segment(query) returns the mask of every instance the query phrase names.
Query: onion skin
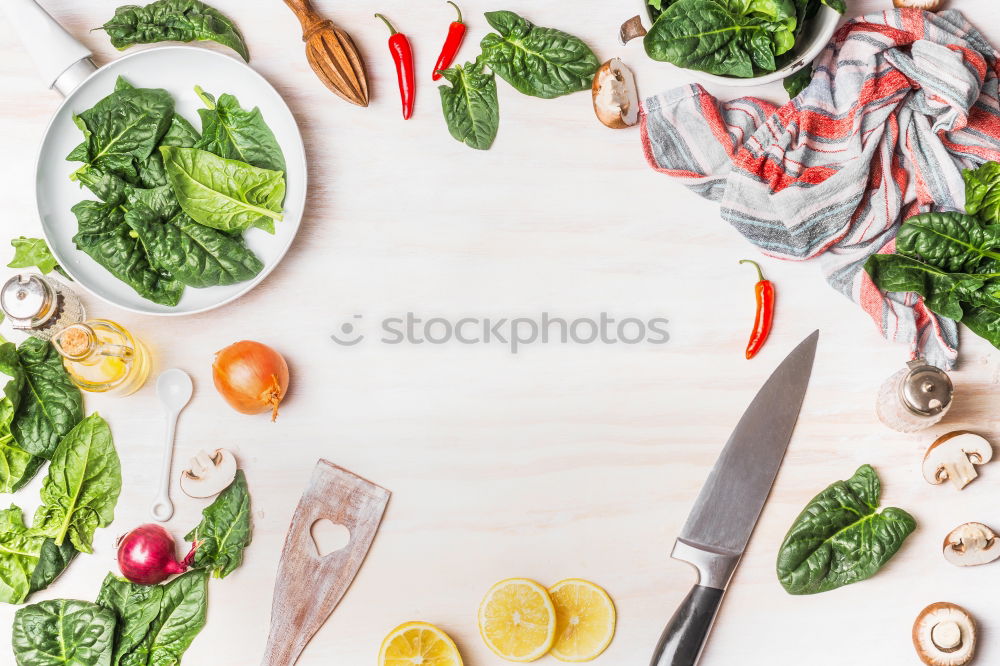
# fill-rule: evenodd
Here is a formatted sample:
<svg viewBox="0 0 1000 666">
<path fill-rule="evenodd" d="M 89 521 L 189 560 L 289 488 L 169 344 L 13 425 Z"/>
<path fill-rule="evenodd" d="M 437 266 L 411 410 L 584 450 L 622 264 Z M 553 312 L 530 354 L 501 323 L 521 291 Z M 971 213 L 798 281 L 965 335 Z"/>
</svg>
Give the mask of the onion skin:
<svg viewBox="0 0 1000 666">
<path fill-rule="evenodd" d="M 175 543 L 173 537 L 161 526 L 154 524 L 143 524 L 119 539 L 117 558 L 121 574 L 131 582 L 144 585 L 155 585 L 172 575 L 185 572 L 195 551 L 196 545 L 182 562 L 177 561 L 175 555 Z"/>
<path fill-rule="evenodd" d="M 213 364 L 213 378 L 216 389 L 234 410 L 246 414 L 256 414 L 272 411 L 272 422 L 277 419 L 279 405 L 287 390 L 289 382 L 289 373 L 287 364 L 282 356 L 272 348 L 259 342 L 244 340 L 233 344 L 217 352 Z"/>
</svg>

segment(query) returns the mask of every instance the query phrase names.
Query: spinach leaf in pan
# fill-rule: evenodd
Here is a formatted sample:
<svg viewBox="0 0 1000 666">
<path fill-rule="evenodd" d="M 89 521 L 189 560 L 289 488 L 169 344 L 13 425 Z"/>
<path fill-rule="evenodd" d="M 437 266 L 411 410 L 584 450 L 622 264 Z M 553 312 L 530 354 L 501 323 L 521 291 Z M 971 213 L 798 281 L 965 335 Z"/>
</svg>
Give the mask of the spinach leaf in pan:
<svg viewBox="0 0 1000 666">
<path fill-rule="evenodd" d="M 282 151 L 270 127 L 265 123 L 259 108 L 255 107 L 250 111 L 243 109 L 234 95 L 222 94 L 217 100 L 196 85 L 195 90 L 207 108 L 198 111 L 202 124 L 202 137 L 192 146 L 228 159 L 238 160 L 260 168 L 283 172 L 286 167 Z"/>
<path fill-rule="evenodd" d="M 233 284 L 251 279 L 262 270 L 263 264 L 246 246 L 242 239 L 234 238 L 223 232 L 197 223 L 182 211 L 168 219 L 162 219 L 147 208 L 140 206 L 131 208 L 125 216 L 125 221 L 137 235 L 146 251 L 151 262 L 158 270 L 169 274 L 175 279 L 191 287 L 204 287 Z"/>
<path fill-rule="evenodd" d="M 282 219 L 281 210 L 285 192 L 284 176 L 282 172 L 258 168 L 237 160 L 227 159 L 206 151 L 192 148 L 180 148 L 160 146 L 169 182 L 182 209 L 198 223 L 224 231 L 242 230 L 255 226 L 274 234 L 274 221 Z"/>
<path fill-rule="evenodd" d="M 85 252 L 115 276 L 130 286 L 140 295 L 156 303 L 173 306 L 179 302 L 184 287 L 182 283 L 154 269 L 149 261 L 145 248 L 125 221 L 125 210 L 119 206 L 91 201 L 82 201 L 73 207 L 72 211 L 77 217 L 79 229 L 73 240 L 77 248 Z"/>
</svg>

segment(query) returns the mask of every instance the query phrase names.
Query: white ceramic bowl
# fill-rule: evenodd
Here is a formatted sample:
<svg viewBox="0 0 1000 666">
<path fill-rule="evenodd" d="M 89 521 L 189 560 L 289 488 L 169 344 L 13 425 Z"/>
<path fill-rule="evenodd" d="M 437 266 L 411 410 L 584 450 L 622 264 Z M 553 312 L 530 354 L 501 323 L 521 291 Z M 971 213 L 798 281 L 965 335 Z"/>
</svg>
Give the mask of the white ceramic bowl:
<svg viewBox="0 0 1000 666">
<path fill-rule="evenodd" d="M 747 78 L 716 75 L 696 70 L 687 70 L 699 79 L 705 82 L 722 85 L 740 87 L 758 86 L 782 80 L 800 70 L 813 61 L 828 44 L 837 28 L 842 15 L 824 4 L 810 22 L 803 34 L 797 41 L 791 52 L 795 57 L 789 64 L 775 71 L 760 76 Z M 649 5 L 643 0 L 648 15 Z"/>
</svg>

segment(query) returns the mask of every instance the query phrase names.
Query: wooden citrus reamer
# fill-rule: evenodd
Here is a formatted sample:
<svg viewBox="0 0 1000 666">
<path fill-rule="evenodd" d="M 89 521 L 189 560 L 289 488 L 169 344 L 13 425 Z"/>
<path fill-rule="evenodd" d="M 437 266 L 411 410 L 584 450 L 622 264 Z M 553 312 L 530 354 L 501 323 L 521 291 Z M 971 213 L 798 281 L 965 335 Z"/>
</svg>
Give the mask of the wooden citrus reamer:
<svg viewBox="0 0 1000 666">
<path fill-rule="evenodd" d="M 303 40 L 306 44 L 306 54 L 308 62 L 321 81 L 333 92 L 347 101 L 366 108 L 369 102 L 368 86 L 363 62 L 351 37 L 331 21 L 323 18 L 316 13 L 308 0 L 284 0 L 297 16 L 303 28 Z"/>
</svg>

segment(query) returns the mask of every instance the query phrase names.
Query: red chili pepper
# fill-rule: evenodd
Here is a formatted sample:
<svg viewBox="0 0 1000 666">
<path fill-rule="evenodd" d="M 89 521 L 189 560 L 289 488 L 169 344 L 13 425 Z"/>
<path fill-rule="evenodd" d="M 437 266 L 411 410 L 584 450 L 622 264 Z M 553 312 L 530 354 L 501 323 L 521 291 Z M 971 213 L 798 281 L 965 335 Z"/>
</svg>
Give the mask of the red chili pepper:
<svg viewBox="0 0 1000 666">
<path fill-rule="evenodd" d="M 412 51 L 409 40 L 406 36 L 396 30 L 386 17 L 376 12 L 375 17 L 380 19 L 390 28 L 390 36 L 388 43 L 396 68 L 398 77 L 398 83 L 402 104 L 403 119 L 409 119 L 413 112 L 415 96 L 415 77 Z"/>
<path fill-rule="evenodd" d="M 772 327 L 776 294 L 773 283 L 768 280 L 764 279 L 762 271 L 757 262 L 750 260 L 739 260 L 741 264 L 750 263 L 756 268 L 759 279 L 755 286 L 756 304 L 757 306 L 754 325 L 746 350 L 746 359 L 752 359 L 762 347 L 769 335 Z"/>
<path fill-rule="evenodd" d="M 448 0 L 448 4 L 451 4 L 456 10 L 458 14 L 458 18 L 450 24 L 448 34 L 437 61 L 434 68 L 433 76 L 433 80 L 439 80 L 441 77 L 440 71 L 448 69 L 452 63 L 464 39 L 467 27 L 462 18 L 461 9 L 452 1 Z"/>
</svg>

